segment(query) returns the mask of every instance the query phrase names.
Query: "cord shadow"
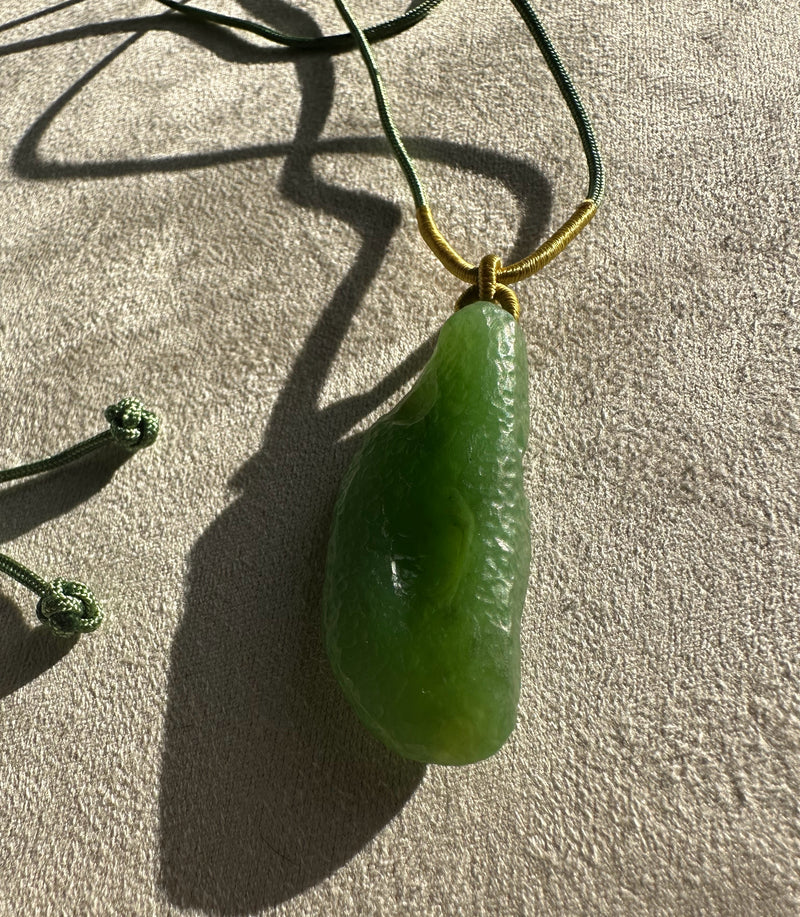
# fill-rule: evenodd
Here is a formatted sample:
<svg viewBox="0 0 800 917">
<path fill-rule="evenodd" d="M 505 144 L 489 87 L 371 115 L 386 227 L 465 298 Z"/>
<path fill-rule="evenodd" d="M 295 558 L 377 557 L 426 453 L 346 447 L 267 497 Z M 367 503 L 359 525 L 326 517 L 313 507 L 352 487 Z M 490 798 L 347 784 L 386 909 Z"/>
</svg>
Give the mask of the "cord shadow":
<svg viewBox="0 0 800 917">
<path fill-rule="evenodd" d="M 13 166 L 19 176 L 36 180 L 95 179 L 149 172 L 171 172 L 276 156 L 285 158 L 279 189 L 293 204 L 318 211 L 350 225 L 362 240 L 360 250 L 308 336 L 269 418 L 262 446 L 231 478 L 239 496 L 202 535 L 190 553 L 185 586 L 185 611 L 171 649 L 160 790 L 160 882 L 173 905 L 222 914 L 248 913 L 281 903 L 325 879 L 361 849 L 400 810 L 422 779 L 424 767 L 393 755 L 363 729 L 336 685 L 322 646 L 319 608 L 328 528 L 338 484 L 360 441 L 348 431 L 418 373 L 433 348 L 429 340 L 372 390 L 322 409 L 318 398 L 355 311 L 378 272 L 400 220 L 400 210 L 377 195 L 330 185 L 314 174 L 313 157 L 325 154 L 389 154 L 383 138 L 319 139 L 333 104 L 334 76 L 332 60 L 325 55 L 256 49 L 221 29 L 204 27 L 167 14 L 150 19 L 153 28 L 173 28 L 222 57 L 255 64 L 292 60 L 302 91 L 295 140 L 205 154 L 109 162 L 64 163 L 42 160 L 37 148 L 48 127 L 90 80 L 133 42 L 133 35 L 62 94 L 26 132 L 14 154 Z M 550 189 L 540 173 L 524 161 L 447 141 L 408 140 L 414 156 L 455 166 L 504 182 L 521 206 L 523 217 L 511 258 L 518 258 L 543 231 L 550 216 Z M 308 15 L 277 0 L 259 4 L 245 0 L 251 13 L 312 34 L 316 26 Z M 143 21 L 129 20 L 114 29 L 129 32 Z"/>
<path fill-rule="evenodd" d="M 396 757 L 362 729 L 335 682 L 322 647 L 319 609 L 327 529 L 338 480 L 355 445 L 341 439 L 356 421 L 420 368 L 430 348 L 422 347 L 382 384 L 342 410 L 319 410 L 317 399 L 356 308 L 377 272 L 401 218 L 398 208 L 373 194 L 336 187 L 316 177 L 312 166 L 313 150 L 333 105 L 334 73 L 331 59 L 317 55 L 294 59 L 302 100 L 294 141 L 286 151 L 279 189 L 294 204 L 323 212 L 352 226 L 362 240 L 359 253 L 309 334 L 272 412 L 262 448 L 233 478 L 240 495 L 206 531 L 190 553 L 184 617 L 173 641 L 161 785 L 161 878 L 169 898 L 175 905 L 222 913 L 249 913 L 285 901 L 325 878 L 348 860 L 400 810 L 423 776 L 424 766 Z M 314 28 L 310 17 L 294 9 L 295 27 Z"/>
<path fill-rule="evenodd" d="M 63 467 L 6 486 L 0 492 L 0 545 L 12 541 L 46 522 L 70 511 L 99 493 L 131 455 L 118 447 L 111 445 L 99 452 L 78 459 Z"/>
<path fill-rule="evenodd" d="M 0 700 L 34 680 L 61 660 L 77 643 L 78 637 L 63 638 L 56 635 L 48 628 L 42 625 L 34 626 L 28 623 L 27 618 L 36 622 L 35 613 L 27 615 L 9 599 L 0 594 L 0 619 L 3 623 L 3 641 L 0 645 Z"/>
<path fill-rule="evenodd" d="M 85 0 L 62 0 L 64 1 L 56 4 L 7 22 L 0 25 L 0 32 L 7 31 L 24 24 L 54 13 L 66 8 L 82 3 Z"/>
<path fill-rule="evenodd" d="M 68 105 L 96 76 L 139 39 L 152 30 L 172 32 L 198 44 L 221 59 L 247 65 L 261 65 L 291 62 L 300 67 L 303 62 L 331 59 L 325 53 L 259 46 L 213 23 L 202 24 L 170 11 L 158 15 L 95 23 L 1 46 L 0 57 L 96 36 L 125 33 L 128 37 L 71 85 L 26 130 L 12 153 L 12 171 L 20 178 L 43 181 L 78 179 L 104 179 L 152 173 L 173 173 L 269 158 L 284 158 L 300 149 L 307 155 L 367 154 L 389 156 L 389 149 L 384 137 L 344 137 L 320 139 L 319 135 L 298 135 L 287 143 L 259 144 L 200 153 L 126 160 L 59 162 L 43 159 L 38 148 L 49 127 Z M 531 241 L 541 238 L 550 216 L 551 192 L 545 177 L 524 159 L 494 153 L 472 145 L 421 137 L 406 137 L 405 144 L 415 158 L 448 164 L 503 183 L 513 195 L 522 212 L 516 242 L 503 259 L 507 264 L 526 256 L 532 248 Z M 294 30 L 299 34 L 313 35 L 316 26 L 310 18 L 298 23 L 291 18 L 291 7 L 279 11 L 273 2 L 268 14 L 272 25 Z M 264 4 L 253 5 L 252 16 L 267 19 Z"/>
<path fill-rule="evenodd" d="M 66 513 L 93 497 L 108 483 L 115 472 L 131 456 L 120 449 L 111 448 L 100 453 L 84 457 L 69 465 L 23 481 L 0 491 L 0 545 L 12 541 L 48 521 Z M 0 698 L 5 697 L 36 678 L 66 655 L 78 640 L 55 636 L 47 627 L 36 626 L 36 597 L 31 595 L 30 611 L 24 612 L 9 599 L 0 594 L 0 620 L 4 637 L 0 645 Z M 64 575 L 65 570 L 52 571 L 53 576 Z"/>
</svg>

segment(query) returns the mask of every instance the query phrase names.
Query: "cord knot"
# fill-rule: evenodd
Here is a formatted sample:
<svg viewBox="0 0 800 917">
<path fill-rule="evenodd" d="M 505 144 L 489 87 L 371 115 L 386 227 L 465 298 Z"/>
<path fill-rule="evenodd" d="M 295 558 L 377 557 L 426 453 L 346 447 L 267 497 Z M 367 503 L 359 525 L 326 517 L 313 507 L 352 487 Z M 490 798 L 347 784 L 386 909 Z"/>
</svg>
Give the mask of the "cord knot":
<svg viewBox="0 0 800 917">
<path fill-rule="evenodd" d="M 36 611 L 38 619 L 58 635 L 66 637 L 95 631 L 103 621 L 103 612 L 89 588 L 82 583 L 60 579 L 56 579 L 49 584 L 39 600 Z"/>
<path fill-rule="evenodd" d="M 148 410 L 136 399 L 126 398 L 113 405 L 109 406 L 105 411 L 105 417 L 111 426 L 111 432 L 115 440 L 126 449 L 132 452 L 152 445 L 158 435 L 160 424 L 158 416 L 153 412 Z"/>
<path fill-rule="evenodd" d="M 498 282 L 497 278 L 502 266 L 500 258 L 494 254 L 486 254 L 476 268 L 471 269 L 477 273 L 477 282 L 468 288 L 459 298 L 455 307 L 456 311 L 474 302 L 492 302 L 500 306 L 518 321 L 520 309 L 518 298 L 510 287 Z"/>
</svg>

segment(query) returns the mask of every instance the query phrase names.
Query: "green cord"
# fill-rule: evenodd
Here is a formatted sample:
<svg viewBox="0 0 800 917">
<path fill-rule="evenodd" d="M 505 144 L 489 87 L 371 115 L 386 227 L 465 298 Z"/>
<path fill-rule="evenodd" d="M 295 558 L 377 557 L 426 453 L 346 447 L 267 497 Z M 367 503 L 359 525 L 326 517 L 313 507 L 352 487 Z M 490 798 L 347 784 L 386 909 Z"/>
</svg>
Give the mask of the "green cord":
<svg viewBox="0 0 800 917">
<path fill-rule="evenodd" d="M 39 620 L 58 635 L 66 637 L 95 631 L 103 621 L 103 612 L 89 588 L 80 582 L 57 579 L 49 583 L 11 557 L 0 553 L 0 570 L 39 596 L 36 612 Z"/>
<path fill-rule="evenodd" d="M 111 424 L 109 429 L 66 450 L 51 457 L 0 472 L 0 484 L 55 469 L 73 461 L 93 451 L 110 442 L 115 441 L 131 452 L 149 446 L 154 442 L 158 432 L 159 423 L 156 415 L 144 409 L 140 402 L 133 399 L 125 399 L 106 409 L 105 418 Z"/>
<path fill-rule="evenodd" d="M 399 164 L 409 185 L 416 207 L 422 207 L 427 205 L 425 194 L 418 173 L 404 145 L 391 115 L 382 79 L 365 33 L 355 21 L 344 0 L 333 0 L 357 44 L 368 71 L 374 92 L 382 127 L 395 157 Z"/>
<path fill-rule="evenodd" d="M 415 166 L 408 153 L 393 120 L 380 73 L 369 44 L 400 33 L 424 19 L 443 0 L 426 0 L 395 19 L 362 30 L 353 17 L 345 0 L 333 0 L 349 30 L 348 34 L 303 38 L 282 33 L 269 27 L 184 4 L 176 0 L 157 0 L 172 9 L 193 18 L 215 22 L 239 30 L 247 31 L 283 45 L 309 51 L 320 50 L 336 53 L 358 47 L 367 68 L 373 88 L 382 127 L 396 159 L 407 181 L 417 208 L 427 206 L 425 193 Z M 605 194 L 605 178 L 603 165 L 590 119 L 565 67 L 541 21 L 528 0 L 511 0 L 534 39 L 569 108 L 579 133 L 589 169 L 589 188 L 586 196 L 599 207 Z"/>
<path fill-rule="evenodd" d="M 275 43 L 305 51 L 324 51 L 333 54 L 351 50 L 356 46 L 356 41 L 352 33 L 309 37 L 292 36 L 250 21 L 217 13 L 185 4 L 177 0 L 157 0 L 162 4 L 191 18 L 210 21 L 239 30 L 252 33 Z M 425 0 L 399 16 L 364 30 L 370 41 L 377 42 L 399 34 L 424 19 L 443 0 Z"/>
<path fill-rule="evenodd" d="M 540 20 L 527 0 L 511 0 L 533 36 L 572 114 L 580 135 L 590 174 L 590 183 L 587 197 L 599 206 L 604 194 L 605 183 L 603 166 L 589 117 L 563 64 Z M 426 206 L 425 195 L 416 169 L 407 152 L 391 115 L 381 77 L 365 34 L 355 21 L 347 6 L 346 0 L 334 0 L 340 13 L 358 44 L 372 83 L 382 127 L 408 183 L 417 208 Z"/>
<path fill-rule="evenodd" d="M 594 201 L 596 206 L 600 205 L 605 193 L 605 180 L 604 167 L 597 145 L 592 124 L 572 81 L 539 18 L 527 0 L 511 0 L 534 38 L 570 110 L 579 133 L 588 165 L 590 178 L 587 198 Z"/>
<path fill-rule="evenodd" d="M 9 556 L 0 552 L 0 573 L 4 573 L 40 597 L 36 616 L 56 634 L 66 636 L 90 632 L 96 629 L 102 621 L 103 613 L 90 589 L 80 582 L 58 579 L 48 582 Z M 128 398 L 106 408 L 104 416 L 110 425 L 109 429 L 49 458 L 0 472 L 0 484 L 58 468 L 87 454 L 110 442 L 115 442 L 130 452 L 150 446 L 156 439 L 159 429 L 159 418 L 136 400 Z"/>
</svg>

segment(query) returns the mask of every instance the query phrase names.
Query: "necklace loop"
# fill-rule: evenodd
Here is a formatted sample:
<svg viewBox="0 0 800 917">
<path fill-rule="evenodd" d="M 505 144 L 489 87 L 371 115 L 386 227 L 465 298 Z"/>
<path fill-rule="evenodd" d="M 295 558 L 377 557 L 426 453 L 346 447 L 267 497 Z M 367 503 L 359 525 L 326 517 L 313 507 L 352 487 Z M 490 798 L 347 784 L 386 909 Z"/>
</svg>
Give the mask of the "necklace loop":
<svg viewBox="0 0 800 917">
<path fill-rule="evenodd" d="M 542 268 L 566 247 L 569 242 L 590 222 L 597 210 L 597 206 L 593 200 L 585 199 L 577 208 L 569 219 L 528 257 L 510 265 L 497 268 L 497 280 L 506 284 L 512 284 L 530 277 Z M 456 252 L 438 229 L 429 206 L 417 207 L 416 213 L 419 230 L 425 242 L 448 271 L 465 283 L 476 284 L 479 279 L 479 267 L 468 262 Z"/>
<path fill-rule="evenodd" d="M 488 254 L 483 257 L 475 270 L 477 275 L 477 283 L 473 283 L 464 291 L 456 302 L 455 311 L 460 309 L 474 302 L 492 302 L 498 305 L 511 314 L 515 320 L 519 319 L 520 308 L 518 298 L 511 288 L 499 282 L 498 277 L 502 270 L 501 259 L 495 254 Z"/>
</svg>

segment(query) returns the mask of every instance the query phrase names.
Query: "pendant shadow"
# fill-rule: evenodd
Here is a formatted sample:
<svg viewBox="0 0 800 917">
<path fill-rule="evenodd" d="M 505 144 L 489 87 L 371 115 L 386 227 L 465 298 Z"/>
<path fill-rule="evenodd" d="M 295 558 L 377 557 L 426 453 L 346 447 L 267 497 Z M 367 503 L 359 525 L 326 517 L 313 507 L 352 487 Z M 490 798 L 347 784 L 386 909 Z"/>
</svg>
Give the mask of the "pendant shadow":
<svg viewBox="0 0 800 917">
<path fill-rule="evenodd" d="M 170 900 L 178 905 L 225 913 L 248 913 L 285 901 L 325 878 L 348 860 L 400 810 L 423 776 L 424 766 L 396 757 L 364 731 L 336 685 L 322 645 L 319 607 L 328 525 L 338 482 L 357 444 L 343 439 L 354 424 L 420 369 L 431 347 L 424 345 L 373 391 L 323 410 L 318 405 L 320 393 L 353 314 L 378 271 L 401 218 L 399 208 L 372 194 L 335 187 L 314 175 L 313 151 L 333 105 L 334 77 L 332 60 L 318 56 L 294 59 L 303 98 L 294 141 L 286 151 L 279 189 L 290 201 L 349 224 L 362 240 L 358 254 L 309 334 L 272 411 L 262 449 L 237 472 L 233 481 L 240 495 L 206 531 L 190 553 L 185 615 L 173 642 L 160 801 L 162 833 L 161 876 Z M 310 17 L 294 10 L 295 27 L 313 27 Z"/>
<path fill-rule="evenodd" d="M 334 71 L 329 56 L 258 48 L 221 29 L 188 22 L 177 14 L 95 25 L 0 49 L 0 56 L 92 34 L 170 28 L 227 60 L 260 65 L 289 60 L 295 65 L 302 92 L 294 141 L 199 154 L 107 162 L 57 162 L 44 160 L 37 149 L 49 126 L 84 86 L 137 38 L 132 35 L 78 80 L 29 127 L 13 154 L 15 173 L 34 180 L 97 179 L 150 172 L 172 172 L 277 156 L 285 159 L 279 190 L 292 204 L 321 212 L 352 227 L 362 241 L 359 252 L 308 336 L 269 418 L 262 446 L 232 477 L 239 496 L 206 530 L 190 552 L 185 585 L 185 611 L 171 649 L 160 790 L 160 882 L 173 905 L 222 914 L 250 913 L 285 901 L 326 878 L 358 852 L 400 810 L 422 779 L 424 766 L 398 758 L 368 734 L 348 706 L 332 674 L 322 644 L 320 602 L 329 522 L 339 483 L 360 442 L 348 431 L 416 375 L 432 351 L 433 340 L 426 342 L 372 390 L 322 409 L 318 399 L 355 311 L 378 272 L 401 218 L 400 209 L 374 194 L 332 186 L 314 174 L 313 158 L 323 154 L 390 154 L 383 138 L 319 139 L 333 103 Z M 523 217 L 509 261 L 523 256 L 548 225 L 551 198 L 549 186 L 537 169 L 522 160 L 447 141 L 408 140 L 413 156 L 452 165 L 505 183 L 521 207 Z M 252 15 L 312 35 L 316 28 L 310 16 L 277 0 L 260 4 L 242 2 Z"/>
<path fill-rule="evenodd" d="M 118 448 L 111 447 L 100 453 L 82 458 L 69 465 L 15 484 L 0 491 L 0 545 L 18 538 L 48 521 L 68 512 L 97 494 L 111 479 L 118 468 L 131 456 Z M 60 638 L 45 627 L 36 625 L 36 597 L 31 594 L 30 611 L 23 611 L 9 599 L 0 595 L 0 619 L 3 635 L 0 645 L 0 698 L 5 697 L 36 678 L 66 655 L 77 642 L 77 638 Z M 68 571 L 52 571 L 52 576 L 65 575 Z"/>
</svg>

